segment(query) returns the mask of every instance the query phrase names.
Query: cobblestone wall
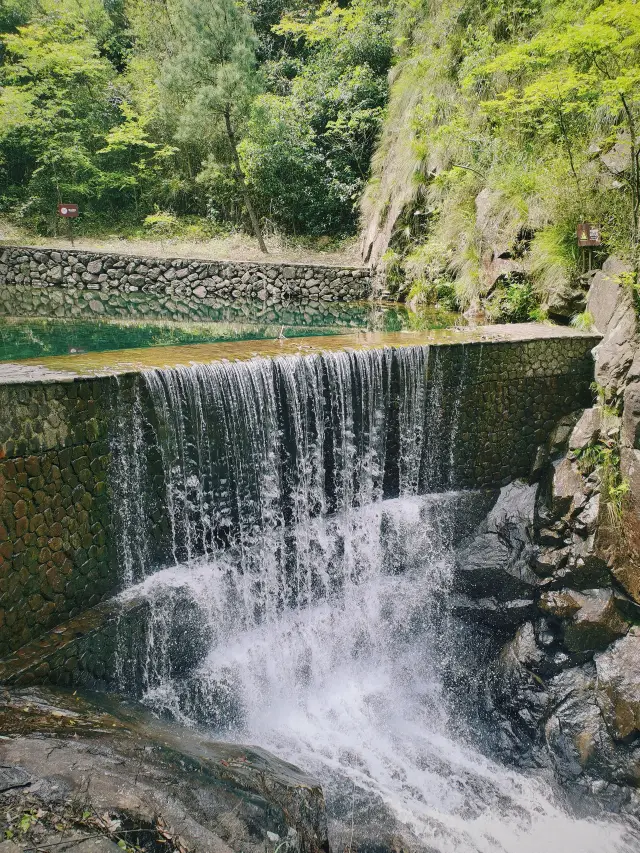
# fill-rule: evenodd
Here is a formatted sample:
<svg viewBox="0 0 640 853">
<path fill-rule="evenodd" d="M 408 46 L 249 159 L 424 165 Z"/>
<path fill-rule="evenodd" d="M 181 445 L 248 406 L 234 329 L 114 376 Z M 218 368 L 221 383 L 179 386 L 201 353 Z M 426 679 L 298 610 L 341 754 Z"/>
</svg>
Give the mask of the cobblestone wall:
<svg viewBox="0 0 640 853">
<path fill-rule="evenodd" d="M 109 519 L 107 473 L 109 465 L 108 420 L 104 410 L 108 390 L 105 380 L 46 385 L 0 386 L 0 656 L 21 646 L 53 626 L 95 604 L 113 588 L 112 565 L 107 546 Z"/>
<path fill-rule="evenodd" d="M 113 442 L 116 431 L 116 394 L 122 402 L 136 387 L 137 375 L 47 383 L 37 382 L 0 386 L 0 658 L 27 646 L 67 620 L 75 618 L 117 590 L 121 582 L 123 558 L 115 544 L 114 519 L 118 516 L 110 501 L 124 475 L 113 462 Z M 441 345 L 439 358 L 444 370 L 442 408 L 457 407 L 452 466 L 455 481 L 444 486 L 494 487 L 529 472 L 539 446 L 560 416 L 589 404 L 589 385 L 594 374 L 590 351 L 598 339 L 582 336 L 553 339 Z M 156 506 L 158 527 L 162 528 L 163 514 Z"/>
<path fill-rule="evenodd" d="M 276 302 L 289 299 L 301 300 L 348 301 L 368 298 L 371 288 L 371 274 L 368 269 L 324 267 L 317 265 L 290 265 L 269 263 L 167 259 L 86 252 L 69 252 L 60 250 L 8 247 L 0 251 L 0 284 L 30 284 L 37 287 L 73 287 L 101 291 L 173 293 L 202 300 L 214 296 L 220 298 L 252 298 Z"/>
</svg>

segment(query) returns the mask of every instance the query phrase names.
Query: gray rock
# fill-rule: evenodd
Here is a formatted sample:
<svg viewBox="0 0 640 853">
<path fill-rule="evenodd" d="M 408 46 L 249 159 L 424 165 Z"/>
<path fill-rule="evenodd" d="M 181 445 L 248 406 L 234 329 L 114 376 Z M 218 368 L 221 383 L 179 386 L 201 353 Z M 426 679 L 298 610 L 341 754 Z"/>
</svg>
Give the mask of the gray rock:
<svg viewBox="0 0 640 853">
<path fill-rule="evenodd" d="M 557 675 L 549 684 L 549 703 L 556 706 L 544 727 L 545 740 L 558 774 L 565 779 L 577 779 L 587 770 L 598 764 L 597 758 L 600 751 L 610 752 L 614 745 L 607 735 L 600 711 L 595 701 L 595 672 L 591 665 L 575 669 L 570 669 Z"/>
<path fill-rule="evenodd" d="M 628 135 L 623 134 L 609 151 L 600 155 L 600 160 L 609 172 L 615 175 L 620 175 L 631 169 L 631 144 Z"/>
<path fill-rule="evenodd" d="M 616 740 L 624 740 L 640 733 L 640 627 L 634 627 L 626 636 L 619 640 L 607 651 L 595 657 L 597 674 L 597 702 L 602 711 L 607 727 Z"/>
<path fill-rule="evenodd" d="M 38 791 L 47 792 L 46 808 L 59 803 L 82 802 L 82 807 L 98 814 L 123 814 L 134 826 L 155 825 L 159 818 L 183 839 L 184 848 L 218 853 L 264 851 L 272 835 L 287 839 L 287 853 L 329 853 L 324 797 L 317 781 L 295 767 L 258 748 L 214 742 L 205 736 L 154 720 L 139 709 L 126 719 L 118 719 L 77 696 L 63 695 L 48 690 L 23 691 L 2 701 L 3 733 L 10 736 L 0 741 L 0 762 L 9 768 L 18 764 L 37 781 L 30 788 L 30 804 L 38 805 Z M 229 815 L 233 815 L 235 832 L 230 832 Z M 70 726 L 64 722 L 71 715 L 76 725 Z M 55 779 L 55 791 L 49 781 Z"/>
<path fill-rule="evenodd" d="M 54 265 L 48 272 L 47 276 L 50 281 L 54 283 L 58 283 L 62 282 L 63 278 L 63 271 L 61 265 Z"/>
<path fill-rule="evenodd" d="M 621 442 L 624 447 L 640 450 L 640 381 L 636 380 L 628 383 L 624 392 L 624 403 L 622 419 L 621 436 Z M 630 370 L 630 374 L 634 373 L 634 365 L 637 359 L 637 355 Z"/>
<path fill-rule="evenodd" d="M 581 450 L 597 442 L 600 437 L 602 428 L 603 418 L 602 408 L 598 406 L 585 410 L 578 421 L 571 434 L 569 441 L 569 450 Z"/>
<path fill-rule="evenodd" d="M 456 552 L 454 579 L 456 589 L 474 598 L 494 598 L 498 601 L 528 600 L 539 581 L 527 562 L 532 555 L 531 536 L 537 487 L 516 482 L 502 489 L 496 503 L 476 533 Z"/>
<path fill-rule="evenodd" d="M 97 275 L 97 274 L 101 273 L 103 268 L 101 260 L 93 260 L 87 264 L 87 272 L 91 274 Z"/>
<path fill-rule="evenodd" d="M 576 464 L 566 457 L 554 465 L 554 472 L 552 486 L 552 510 L 555 516 L 561 516 L 568 513 L 576 497 L 582 494 L 583 480 Z"/>
<path fill-rule="evenodd" d="M 21 767 L 17 766 L 0 766 L 0 792 L 6 791 L 27 786 L 34 780 L 34 777 Z"/>
<path fill-rule="evenodd" d="M 568 620 L 564 630 L 564 642 L 569 652 L 601 651 L 617 639 L 625 635 L 629 629 L 629 623 L 622 615 L 618 609 L 614 593 L 609 589 L 588 590 L 583 593 L 567 590 L 559 594 L 565 600 L 578 608 L 573 613 L 566 613 L 564 618 Z M 555 615 L 561 615 L 556 611 Z"/>
<path fill-rule="evenodd" d="M 598 523 L 600 512 L 600 494 L 597 493 L 591 496 L 580 511 L 574 523 L 574 529 L 582 535 L 587 536 L 595 533 Z"/>
<path fill-rule="evenodd" d="M 621 282 L 621 276 L 630 272 L 630 267 L 618 258 L 611 256 L 605 263 L 602 269 L 594 276 L 587 301 L 587 310 L 593 315 L 596 328 L 604 337 L 594 351 L 596 359 L 596 381 L 605 388 L 615 391 L 619 388 L 632 364 L 635 352 L 634 342 L 637 326 L 633 302 L 630 292 Z"/>
</svg>

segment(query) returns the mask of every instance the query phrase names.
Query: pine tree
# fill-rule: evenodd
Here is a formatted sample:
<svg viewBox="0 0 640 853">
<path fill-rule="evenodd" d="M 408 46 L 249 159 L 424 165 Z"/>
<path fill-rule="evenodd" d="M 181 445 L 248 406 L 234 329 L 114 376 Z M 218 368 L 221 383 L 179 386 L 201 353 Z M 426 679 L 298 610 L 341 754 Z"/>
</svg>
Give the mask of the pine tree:
<svg viewBox="0 0 640 853">
<path fill-rule="evenodd" d="M 172 20 L 176 43 L 174 54 L 166 62 L 161 81 L 162 86 L 181 103 L 178 137 L 184 140 L 214 139 L 222 133 L 225 137 L 235 179 L 261 250 L 267 252 L 259 222 L 252 203 L 238 153 L 238 128 L 248 116 L 252 102 L 260 89 L 255 56 L 257 39 L 248 15 L 234 0 L 178 0 L 172 7 Z"/>
</svg>

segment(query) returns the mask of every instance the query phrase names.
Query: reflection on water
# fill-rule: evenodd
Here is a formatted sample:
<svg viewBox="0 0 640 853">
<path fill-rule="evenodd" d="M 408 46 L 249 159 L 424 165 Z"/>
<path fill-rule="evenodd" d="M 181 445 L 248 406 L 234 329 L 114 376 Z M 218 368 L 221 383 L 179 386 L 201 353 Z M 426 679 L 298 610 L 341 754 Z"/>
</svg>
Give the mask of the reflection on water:
<svg viewBox="0 0 640 853">
<path fill-rule="evenodd" d="M 129 293 L 23 286 L 0 286 L 0 362 L 41 356 L 189 344 L 346 334 L 359 330 L 393 332 L 408 329 L 439 329 L 461 324 L 461 317 L 444 310 L 429 307 L 416 314 L 404 306 L 368 303 L 296 302 L 285 303 L 272 301 L 201 299 L 174 294 Z"/>
</svg>

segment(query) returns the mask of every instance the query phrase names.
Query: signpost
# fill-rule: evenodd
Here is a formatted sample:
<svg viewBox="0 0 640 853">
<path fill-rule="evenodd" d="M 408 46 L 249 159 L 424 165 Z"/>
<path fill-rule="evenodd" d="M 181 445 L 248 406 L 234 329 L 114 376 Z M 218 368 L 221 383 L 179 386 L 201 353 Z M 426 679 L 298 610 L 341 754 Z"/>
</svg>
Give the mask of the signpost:
<svg viewBox="0 0 640 853">
<path fill-rule="evenodd" d="M 591 251 L 592 247 L 600 246 L 602 242 L 600 227 L 591 223 L 586 222 L 578 223 L 577 230 L 577 241 L 580 248 L 587 250 L 588 260 L 588 269 L 591 270 L 591 264 L 592 258 Z M 584 272 L 584 251 L 583 254 L 583 262 L 582 266 Z"/>
<path fill-rule="evenodd" d="M 584 222 L 578 224 L 577 230 L 578 244 L 581 247 L 588 247 L 599 246 L 602 242 L 600 228 L 593 224 Z"/>
<path fill-rule="evenodd" d="M 58 214 L 68 221 L 69 236 L 72 247 L 74 246 L 73 233 L 73 219 L 78 217 L 79 213 L 79 209 L 78 205 L 69 203 L 67 204 L 62 203 L 58 205 Z"/>
</svg>

